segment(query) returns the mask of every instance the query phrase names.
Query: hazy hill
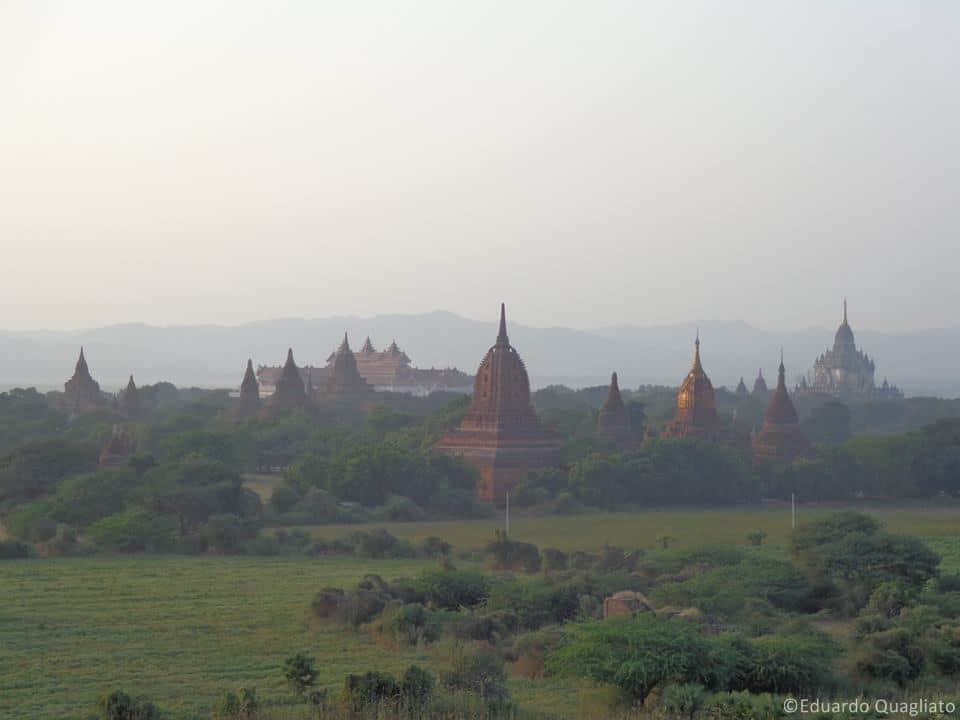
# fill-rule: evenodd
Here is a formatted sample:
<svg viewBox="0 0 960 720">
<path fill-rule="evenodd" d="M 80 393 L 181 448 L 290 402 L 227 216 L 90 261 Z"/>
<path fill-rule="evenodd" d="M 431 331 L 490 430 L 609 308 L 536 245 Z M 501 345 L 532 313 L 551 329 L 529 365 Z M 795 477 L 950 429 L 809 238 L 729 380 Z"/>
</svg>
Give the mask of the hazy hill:
<svg viewBox="0 0 960 720">
<path fill-rule="evenodd" d="M 85 345 L 92 372 L 107 390 L 122 386 L 132 371 L 140 384 L 168 380 L 178 385 L 237 386 L 248 356 L 256 364 L 280 364 L 291 345 L 299 364 L 323 364 L 347 330 L 355 350 L 368 334 L 379 349 L 395 339 L 419 367 L 455 366 L 471 373 L 496 336 L 495 318 L 488 322 L 469 320 L 444 311 L 418 315 L 383 315 L 367 318 L 280 319 L 228 327 L 211 325 L 160 327 L 136 324 L 120 325 L 76 331 L 0 331 L 0 387 L 31 384 L 43 389 L 59 387 L 71 373 L 80 344 Z M 617 326 L 584 331 L 564 328 L 536 328 L 510 323 L 510 338 L 525 359 L 535 387 L 556 383 L 578 386 L 606 383 L 612 370 L 617 370 L 625 387 L 642 383 L 677 385 L 690 365 L 695 328 L 692 324 L 655 327 Z M 779 334 L 760 330 L 741 322 L 707 322 L 700 325 L 704 365 L 716 384 L 733 386 L 742 374 L 750 386 L 760 366 L 771 383 L 775 378 L 780 348 L 784 348 L 791 384 L 812 366 L 814 358 L 832 343 L 834 328 L 815 328 Z M 857 343 L 876 360 L 878 380 L 886 376 L 910 394 L 960 395 L 960 327 L 903 334 L 857 332 Z"/>
</svg>

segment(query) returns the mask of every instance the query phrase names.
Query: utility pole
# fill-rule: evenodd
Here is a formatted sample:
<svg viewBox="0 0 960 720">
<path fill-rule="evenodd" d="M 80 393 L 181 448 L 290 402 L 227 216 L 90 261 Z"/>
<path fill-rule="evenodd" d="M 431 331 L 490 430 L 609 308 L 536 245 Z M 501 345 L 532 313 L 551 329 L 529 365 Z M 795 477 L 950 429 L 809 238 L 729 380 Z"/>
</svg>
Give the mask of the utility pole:
<svg viewBox="0 0 960 720">
<path fill-rule="evenodd" d="M 508 490 L 506 493 L 505 524 L 506 526 L 506 535 L 509 536 L 510 528 L 510 494 Z"/>
</svg>

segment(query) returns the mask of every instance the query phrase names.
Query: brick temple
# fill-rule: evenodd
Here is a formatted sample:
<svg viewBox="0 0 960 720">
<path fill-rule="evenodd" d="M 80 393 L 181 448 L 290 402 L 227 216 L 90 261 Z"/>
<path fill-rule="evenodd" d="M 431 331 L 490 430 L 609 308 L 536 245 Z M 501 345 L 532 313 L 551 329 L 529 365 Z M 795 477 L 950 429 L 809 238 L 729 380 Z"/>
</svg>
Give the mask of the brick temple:
<svg viewBox="0 0 960 720">
<path fill-rule="evenodd" d="M 501 305 L 499 332 L 495 343 L 487 352 L 480 364 L 475 378 L 473 398 L 468 411 L 458 428 L 447 431 L 436 448 L 446 454 L 463 457 L 479 470 L 478 498 L 487 502 L 504 503 L 507 494 L 530 469 L 559 465 L 560 440 L 542 427 L 532 405 L 527 370 L 517 351 L 510 344 L 506 328 L 505 307 Z"/>
<path fill-rule="evenodd" d="M 625 446 L 631 444 L 634 438 L 629 413 L 623 401 L 618 382 L 618 374 L 613 372 L 607 396 L 599 411 L 597 421 L 597 431 L 598 435 L 613 441 L 620 445 Z"/>
<path fill-rule="evenodd" d="M 798 414 L 786 388 L 785 369 L 782 354 L 778 372 L 778 383 L 765 413 L 763 426 L 759 434 L 754 436 L 752 442 L 754 461 L 775 460 L 791 462 L 798 458 L 809 456 L 811 452 L 811 446 L 801 429 Z"/>
<path fill-rule="evenodd" d="M 101 390 L 99 385 L 91 376 L 82 346 L 79 357 L 76 364 L 74 373 L 64 386 L 64 396 L 63 401 L 66 409 L 72 412 L 85 412 L 107 407 L 107 398 Z"/>
</svg>

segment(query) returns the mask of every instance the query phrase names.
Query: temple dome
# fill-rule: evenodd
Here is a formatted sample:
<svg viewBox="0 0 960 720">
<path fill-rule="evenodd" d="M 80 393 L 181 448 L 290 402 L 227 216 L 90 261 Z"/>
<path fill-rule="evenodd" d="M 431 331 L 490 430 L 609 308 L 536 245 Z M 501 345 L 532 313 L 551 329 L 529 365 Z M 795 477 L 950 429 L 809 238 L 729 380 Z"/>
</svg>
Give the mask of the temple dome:
<svg viewBox="0 0 960 720">
<path fill-rule="evenodd" d="M 680 412 L 687 411 L 691 413 L 697 413 L 704 410 L 716 412 L 716 402 L 715 391 L 711 381 L 702 367 L 699 350 L 700 346 L 699 336 L 695 342 L 695 354 L 693 366 L 682 383 L 677 398 L 677 407 Z"/>
<path fill-rule="evenodd" d="M 843 310 L 843 319 L 841 324 L 836 331 L 834 342 L 834 350 L 838 351 L 845 348 L 855 349 L 855 340 L 853 332 L 848 322 L 847 311 L 847 303 L 844 299 Z"/>
<path fill-rule="evenodd" d="M 530 391 L 528 374 L 524 363 L 517 352 L 510 344 L 506 329 L 505 308 L 502 304 L 499 331 L 496 342 L 488 351 L 480 363 L 475 379 L 473 406 L 472 410 L 482 412 L 495 412 L 499 414 L 524 414 L 530 411 Z"/>
</svg>

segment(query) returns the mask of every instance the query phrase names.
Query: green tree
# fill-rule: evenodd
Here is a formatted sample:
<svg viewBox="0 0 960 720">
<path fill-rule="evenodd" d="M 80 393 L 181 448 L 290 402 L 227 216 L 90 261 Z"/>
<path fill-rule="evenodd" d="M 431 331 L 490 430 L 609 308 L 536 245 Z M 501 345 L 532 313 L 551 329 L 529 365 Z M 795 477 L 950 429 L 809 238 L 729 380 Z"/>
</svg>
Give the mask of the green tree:
<svg viewBox="0 0 960 720">
<path fill-rule="evenodd" d="M 283 669 L 285 678 L 297 696 L 305 700 L 309 692 L 315 684 L 318 676 L 315 664 L 315 658 L 303 652 L 299 652 L 285 660 Z"/>
</svg>

